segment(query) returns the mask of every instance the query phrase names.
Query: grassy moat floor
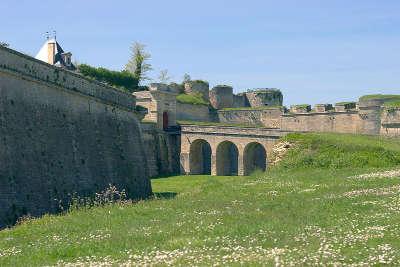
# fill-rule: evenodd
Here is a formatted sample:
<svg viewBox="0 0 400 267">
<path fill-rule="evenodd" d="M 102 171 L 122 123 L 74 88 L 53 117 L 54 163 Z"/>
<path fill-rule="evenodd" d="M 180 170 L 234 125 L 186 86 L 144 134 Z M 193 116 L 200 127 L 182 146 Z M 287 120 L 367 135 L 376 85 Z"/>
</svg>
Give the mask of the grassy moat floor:
<svg viewBox="0 0 400 267">
<path fill-rule="evenodd" d="M 49 265 L 72 266 L 156 265 L 206 266 L 211 265 L 269 265 L 273 266 L 326 265 L 351 265 L 356 266 L 379 265 L 400 265 L 400 140 L 361 136 L 324 134 L 289 135 L 286 139 L 295 145 L 282 162 L 265 173 L 257 173 L 248 177 L 179 176 L 152 180 L 152 186 L 157 198 L 133 204 L 111 204 L 101 207 L 73 210 L 64 215 L 45 216 L 39 219 L 27 221 L 13 228 L 0 231 L 0 266 L 36 266 Z"/>
</svg>

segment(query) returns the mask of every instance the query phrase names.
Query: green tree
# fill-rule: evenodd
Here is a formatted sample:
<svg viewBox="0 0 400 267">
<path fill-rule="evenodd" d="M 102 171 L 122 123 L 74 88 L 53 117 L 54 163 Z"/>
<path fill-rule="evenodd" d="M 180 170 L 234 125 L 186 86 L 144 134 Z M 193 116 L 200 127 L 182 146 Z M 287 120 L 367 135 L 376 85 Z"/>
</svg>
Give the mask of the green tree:
<svg viewBox="0 0 400 267">
<path fill-rule="evenodd" d="M 167 83 L 171 78 L 168 73 L 168 70 L 166 69 L 162 70 L 161 70 L 159 75 L 158 78 L 161 83 Z"/>
<path fill-rule="evenodd" d="M 9 47 L 9 44 L 5 42 L 1 42 L 0 40 L 0 46 L 7 47 Z"/>
<path fill-rule="evenodd" d="M 183 84 L 187 82 L 190 82 L 191 80 L 191 76 L 189 74 L 185 73 L 183 77 Z"/>
<path fill-rule="evenodd" d="M 133 75 L 139 82 L 140 83 L 146 80 L 152 80 L 147 76 L 148 72 L 152 70 L 152 67 L 150 63 L 148 63 L 151 57 L 149 53 L 145 51 L 145 45 L 138 42 L 134 42 L 130 48 L 131 54 L 130 58 L 128 62 L 125 67 L 126 68 L 124 69 L 133 74 Z"/>
</svg>

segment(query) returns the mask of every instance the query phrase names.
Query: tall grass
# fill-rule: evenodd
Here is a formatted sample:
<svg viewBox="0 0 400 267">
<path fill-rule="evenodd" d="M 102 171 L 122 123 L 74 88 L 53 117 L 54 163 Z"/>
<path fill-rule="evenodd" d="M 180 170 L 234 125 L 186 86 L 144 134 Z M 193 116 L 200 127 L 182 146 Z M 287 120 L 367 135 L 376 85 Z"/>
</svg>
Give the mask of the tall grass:
<svg viewBox="0 0 400 267">
<path fill-rule="evenodd" d="M 280 164 L 280 168 L 287 168 L 291 169 L 298 168 L 328 168 L 332 169 L 347 168 L 372 167 L 392 167 L 400 164 L 400 140 L 381 137 L 377 137 L 345 134 L 320 134 L 315 133 L 311 134 L 289 134 L 283 139 L 296 144 L 295 148 L 290 151 L 287 156 Z"/>
</svg>

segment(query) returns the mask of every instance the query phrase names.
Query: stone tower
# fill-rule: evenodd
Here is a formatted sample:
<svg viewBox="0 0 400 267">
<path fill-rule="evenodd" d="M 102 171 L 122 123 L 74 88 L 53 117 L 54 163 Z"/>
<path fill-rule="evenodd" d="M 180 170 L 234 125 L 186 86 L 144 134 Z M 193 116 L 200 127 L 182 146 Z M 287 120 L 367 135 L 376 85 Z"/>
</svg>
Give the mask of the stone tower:
<svg viewBox="0 0 400 267">
<path fill-rule="evenodd" d="M 210 101 L 212 106 L 216 109 L 221 109 L 226 108 L 233 107 L 233 89 L 231 86 L 223 85 L 219 85 L 214 87 L 213 88 L 210 92 Z"/>
<path fill-rule="evenodd" d="M 208 102 L 209 100 L 209 85 L 207 82 L 200 80 L 193 80 L 195 81 L 191 81 L 185 82 L 184 86 L 184 90 L 186 94 L 198 93 L 202 95 L 203 99 Z"/>
</svg>

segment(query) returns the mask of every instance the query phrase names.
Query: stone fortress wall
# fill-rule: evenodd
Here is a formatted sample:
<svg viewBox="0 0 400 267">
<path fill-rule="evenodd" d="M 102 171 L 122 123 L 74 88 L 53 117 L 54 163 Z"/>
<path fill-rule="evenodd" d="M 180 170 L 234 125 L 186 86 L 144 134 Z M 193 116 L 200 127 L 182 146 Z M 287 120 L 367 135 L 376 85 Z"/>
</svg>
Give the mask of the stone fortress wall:
<svg viewBox="0 0 400 267">
<path fill-rule="evenodd" d="M 112 184 L 120 190 L 125 189 L 128 197 L 136 199 L 148 197 L 152 193 L 140 124 L 141 115 L 135 111 L 135 98 L 126 93 L 85 78 L 72 72 L 53 66 L 7 48 L 0 47 L 0 228 L 13 223 L 17 219 L 25 214 L 37 216 L 47 212 L 56 212 L 60 210 L 60 205 L 66 206 L 73 193 L 83 197 L 100 192 Z"/>
<path fill-rule="evenodd" d="M 208 85 L 203 82 L 198 85 L 185 87 L 186 94 L 195 93 L 208 94 L 209 106 L 178 103 L 176 105 L 176 119 L 184 121 L 217 122 L 217 123 L 251 125 L 262 127 L 278 129 L 285 131 L 316 132 L 329 132 L 363 134 L 396 136 L 400 135 L 400 110 L 396 108 L 387 109 L 383 107 L 384 102 L 389 100 L 374 99 L 366 101 L 337 103 L 336 105 L 328 104 L 318 104 L 313 107 L 309 105 L 294 105 L 287 109 L 282 106 L 284 96 L 278 89 L 256 89 L 235 95 L 231 86 L 223 85 L 216 86 L 208 91 Z"/>
</svg>

